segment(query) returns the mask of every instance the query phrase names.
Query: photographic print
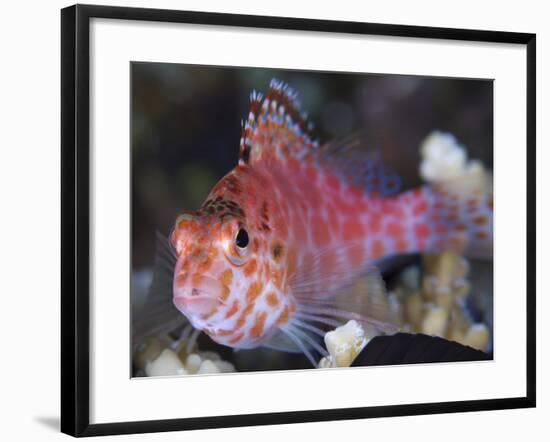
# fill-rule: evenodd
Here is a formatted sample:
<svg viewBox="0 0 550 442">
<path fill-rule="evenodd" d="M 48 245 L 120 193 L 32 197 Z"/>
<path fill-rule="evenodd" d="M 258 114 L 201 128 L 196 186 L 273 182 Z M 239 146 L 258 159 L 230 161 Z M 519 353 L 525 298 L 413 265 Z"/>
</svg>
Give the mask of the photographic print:
<svg viewBox="0 0 550 442">
<path fill-rule="evenodd" d="M 77 5 L 62 9 L 61 19 L 61 233 L 61 430 L 75 437 L 341 420 L 532 407 L 536 404 L 535 244 L 536 34 L 484 30 L 135 8 Z M 288 391 L 300 391 L 289 401 Z"/>
<path fill-rule="evenodd" d="M 367 73 L 344 73 L 140 62 L 131 62 L 131 254 L 132 378 L 277 370 L 342 368 L 347 367 L 493 359 L 493 83 L 491 79 L 448 78 Z"/>
</svg>

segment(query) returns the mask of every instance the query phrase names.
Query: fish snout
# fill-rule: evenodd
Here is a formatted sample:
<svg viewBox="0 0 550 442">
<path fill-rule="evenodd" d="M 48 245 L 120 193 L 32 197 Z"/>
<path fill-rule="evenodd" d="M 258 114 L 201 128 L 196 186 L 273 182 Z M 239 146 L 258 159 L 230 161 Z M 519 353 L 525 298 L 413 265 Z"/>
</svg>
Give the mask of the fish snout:
<svg viewBox="0 0 550 442">
<path fill-rule="evenodd" d="M 173 302 L 178 310 L 190 319 L 189 315 L 202 318 L 214 313 L 217 309 L 221 302 L 220 298 L 225 289 L 224 285 L 216 279 L 209 276 L 197 274 L 187 276 L 179 274 L 174 280 L 174 293 Z"/>
</svg>

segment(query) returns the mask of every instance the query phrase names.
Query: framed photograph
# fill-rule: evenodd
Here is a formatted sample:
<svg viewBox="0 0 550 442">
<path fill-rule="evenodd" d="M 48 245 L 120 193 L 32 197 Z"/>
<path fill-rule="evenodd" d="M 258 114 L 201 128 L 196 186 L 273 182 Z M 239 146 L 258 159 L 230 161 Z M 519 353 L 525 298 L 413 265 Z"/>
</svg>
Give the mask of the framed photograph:
<svg viewBox="0 0 550 442">
<path fill-rule="evenodd" d="M 535 407 L 535 34 L 147 9 L 76 5 L 61 11 L 62 93 L 62 431 L 74 437 L 530 407 Z"/>
</svg>

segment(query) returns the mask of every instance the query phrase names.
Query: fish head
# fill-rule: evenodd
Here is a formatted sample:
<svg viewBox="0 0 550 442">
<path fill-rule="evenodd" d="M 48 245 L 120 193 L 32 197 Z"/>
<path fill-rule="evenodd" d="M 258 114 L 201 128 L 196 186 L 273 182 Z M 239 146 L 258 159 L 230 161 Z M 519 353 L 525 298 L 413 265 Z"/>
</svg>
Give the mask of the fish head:
<svg viewBox="0 0 550 442">
<path fill-rule="evenodd" d="M 257 228 L 252 220 L 246 218 L 240 206 L 234 205 L 229 212 L 204 209 L 178 216 L 171 240 L 177 255 L 173 284 L 173 304 L 191 323 L 195 328 L 204 331 L 216 342 L 238 348 L 253 348 L 270 333 L 286 303 L 281 281 L 283 270 L 273 263 L 269 233 Z"/>
</svg>

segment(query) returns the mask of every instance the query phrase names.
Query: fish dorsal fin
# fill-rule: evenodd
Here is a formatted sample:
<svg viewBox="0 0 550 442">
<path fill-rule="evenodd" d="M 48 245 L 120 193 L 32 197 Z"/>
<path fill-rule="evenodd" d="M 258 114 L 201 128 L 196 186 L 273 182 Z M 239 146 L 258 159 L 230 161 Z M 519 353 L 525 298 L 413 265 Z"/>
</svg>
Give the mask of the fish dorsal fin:
<svg viewBox="0 0 550 442">
<path fill-rule="evenodd" d="M 400 191 L 401 181 L 399 175 L 389 168 L 382 157 L 382 149 L 370 148 L 365 135 L 360 131 L 345 138 L 336 140 L 323 144 L 315 154 L 316 159 L 319 163 L 329 165 L 331 171 L 335 176 L 368 194 L 384 197 L 395 195 Z"/>
<path fill-rule="evenodd" d="M 300 108 L 300 103 L 294 90 L 286 84 L 276 79 L 272 79 L 266 96 L 253 90 L 250 96 L 250 111 L 247 119 L 242 122 L 242 129 L 240 145 L 239 165 L 252 164 L 265 158 L 277 158 L 282 159 L 289 155 L 300 160 L 312 150 L 318 148 L 319 144 L 312 135 L 313 125 L 308 121 L 307 116 Z"/>
<path fill-rule="evenodd" d="M 379 150 L 366 149 L 367 143 L 363 134 L 357 133 L 343 139 L 336 140 L 320 145 L 313 133 L 313 125 L 302 110 L 296 92 L 288 85 L 273 78 L 266 96 L 253 90 L 250 97 L 250 109 L 248 117 L 242 124 L 239 163 L 252 165 L 263 160 L 283 160 L 291 158 L 304 167 L 315 167 L 323 169 L 323 175 L 333 174 L 337 179 L 363 191 L 378 196 L 388 196 L 398 193 L 400 186 L 400 177 L 384 165 Z"/>
</svg>

